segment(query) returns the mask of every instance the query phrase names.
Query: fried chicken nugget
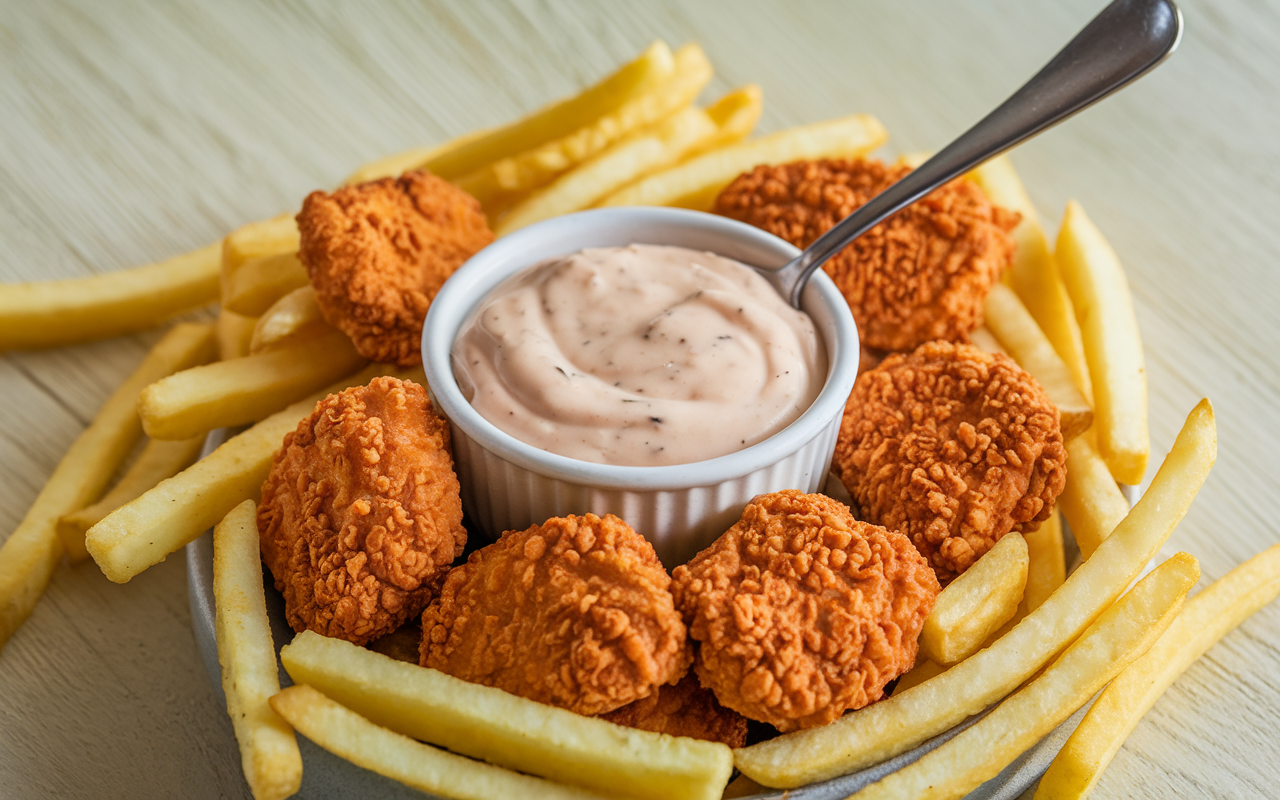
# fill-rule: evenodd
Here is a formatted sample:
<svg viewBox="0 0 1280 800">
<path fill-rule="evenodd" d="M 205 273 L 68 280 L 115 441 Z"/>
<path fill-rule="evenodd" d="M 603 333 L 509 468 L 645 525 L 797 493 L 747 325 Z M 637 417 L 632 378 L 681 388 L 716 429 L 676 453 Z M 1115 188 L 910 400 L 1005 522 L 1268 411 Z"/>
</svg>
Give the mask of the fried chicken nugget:
<svg viewBox="0 0 1280 800">
<path fill-rule="evenodd" d="M 694 672 L 690 671 L 674 685 L 662 685 L 653 694 L 600 716 L 604 719 L 616 724 L 641 730 L 719 742 L 735 748 L 744 746 L 748 735 L 748 720 L 738 713 L 724 707 L 716 700 L 714 693 L 702 686 Z"/>
<path fill-rule="evenodd" d="M 933 341 L 907 355 L 895 354 L 859 377 L 848 400 L 833 462 L 865 520 L 905 533 L 934 568 L 944 585 L 969 567 L 1009 531 L 1032 532 L 1047 518 L 1066 481 L 1066 452 L 1060 430 L 1058 411 L 1032 376 L 1005 355 L 988 353 L 969 345 Z"/>
<path fill-rule="evenodd" d="M 617 517 L 588 514 L 553 519 L 523 531 L 508 531 L 498 541 L 471 554 L 467 562 L 448 573 L 439 596 L 423 613 L 420 663 L 467 681 L 500 688 L 514 694 L 586 715 L 602 714 L 649 695 L 660 685 L 678 680 L 692 660 L 684 623 L 674 607 L 668 575 L 648 541 Z"/>
<path fill-rule="evenodd" d="M 864 234 L 823 266 L 850 304 L 863 346 L 876 350 L 907 351 L 930 339 L 964 340 L 968 333 L 982 324 L 984 302 L 991 286 L 1011 263 L 1016 245 L 1010 234 L 1021 215 L 992 205 L 976 184 L 961 178 L 947 184 Z M 850 162 L 842 160 L 799 161 L 778 166 L 762 165 L 732 181 L 717 198 L 714 211 L 768 231 L 804 249 L 836 223 L 907 174 L 910 168 L 861 159 Z"/>
<path fill-rule="evenodd" d="M 329 194 L 317 191 L 307 197 L 297 218 L 301 239 L 299 256 L 316 291 L 316 301 L 326 321 L 349 335 L 362 357 L 409 367 L 421 363 L 420 344 L 422 326 L 430 303 L 446 279 L 470 256 L 494 240 L 478 202 L 464 191 L 427 172 L 411 171 L 396 179 L 388 178 L 343 188 Z"/>
<path fill-rule="evenodd" d="M 465 546 L 459 485 L 453 469 L 448 423 L 434 411 L 421 385 L 385 376 L 328 397 L 286 437 L 263 487 L 257 520 L 263 557 L 284 597 L 287 620 L 297 632 L 308 629 L 362 645 L 394 630 L 425 607 L 434 586 Z"/>
<path fill-rule="evenodd" d="M 854 519 L 848 507 L 824 495 L 786 491 L 754 497 L 734 526 L 688 564 L 673 571 L 673 594 L 694 639 L 700 643 L 695 668 L 703 685 L 713 690 L 720 703 L 750 718 L 771 724 L 784 732 L 828 724 L 849 709 L 860 708 L 882 697 L 886 684 L 915 665 L 918 636 L 940 587 L 929 565 L 903 535 Z"/>
</svg>

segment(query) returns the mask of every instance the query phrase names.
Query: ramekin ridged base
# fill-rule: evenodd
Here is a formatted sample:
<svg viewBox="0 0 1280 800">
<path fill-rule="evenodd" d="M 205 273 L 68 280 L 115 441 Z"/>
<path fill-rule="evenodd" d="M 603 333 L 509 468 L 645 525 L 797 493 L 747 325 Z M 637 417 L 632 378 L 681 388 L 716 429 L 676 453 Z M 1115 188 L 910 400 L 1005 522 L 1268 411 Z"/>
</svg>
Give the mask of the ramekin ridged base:
<svg viewBox="0 0 1280 800">
<path fill-rule="evenodd" d="M 831 461 L 839 426 L 825 429 L 781 461 L 733 478 L 702 485 L 650 490 L 607 488 L 552 478 L 513 464 L 465 435 L 456 425 L 452 428 L 455 468 L 463 489 L 463 504 L 468 517 L 492 538 L 508 530 L 521 530 L 552 517 L 586 513 L 615 514 L 647 537 L 667 568 L 685 563 L 737 521 L 746 502 L 755 495 L 787 489 L 815 492 L 823 486 Z"/>
</svg>

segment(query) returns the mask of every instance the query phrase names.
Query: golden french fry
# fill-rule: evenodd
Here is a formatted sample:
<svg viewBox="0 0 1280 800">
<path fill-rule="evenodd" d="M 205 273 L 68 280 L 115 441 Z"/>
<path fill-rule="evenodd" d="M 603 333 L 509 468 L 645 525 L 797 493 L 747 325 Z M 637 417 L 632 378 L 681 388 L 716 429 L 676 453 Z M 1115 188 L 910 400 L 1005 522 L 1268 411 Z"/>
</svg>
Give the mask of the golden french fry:
<svg viewBox="0 0 1280 800">
<path fill-rule="evenodd" d="M 1035 377 L 1059 411 L 1061 428 L 1064 440 L 1070 441 L 1088 429 L 1093 422 L 1094 412 L 1076 386 L 1067 367 L 1037 323 L 1014 291 L 1005 285 L 998 283 L 992 287 L 984 307 L 985 325 L 1015 361 Z"/>
<path fill-rule="evenodd" d="M 271 697 L 271 706 L 301 733 L 325 749 L 354 764 L 435 796 L 472 800 L 489 800 L 493 798 L 535 798 L 539 800 L 602 800 L 606 796 L 505 769 L 424 744 L 375 724 L 349 709 L 331 700 L 310 686 L 295 685 Z"/>
<path fill-rule="evenodd" d="M 987 647 L 1014 627 L 1052 595 L 1065 581 L 1066 569 L 1061 518 L 1056 509 L 1049 519 L 1042 523 L 1037 530 L 1023 534 L 1028 550 L 1029 561 L 1026 587 L 1014 615 L 991 634 L 982 646 Z"/>
<path fill-rule="evenodd" d="M 395 178 L 407 171 L 421 169 L 427 165 L 459 150 L 463 147 L 479 140 L 493 133 L 493 129 L 480 129 L 459 136 L 441 145 L 433 147 L 420 147 L 385 157 L 363 165 L 349 176 L 343 184 L 348 186 L 386 178 Z"/>
<path fill-rule="evenodd" d="M 1002 155 L 983 163 L 969 174 L 993 202 L 1021 214 L 1023 219 L 1013 233 L 1017 246 L 1015 261 L 1006 277 L 1070 370 L 1074 382 L 1089 406 L 1093 406 L 1093 397 L 1079 326 L 1066 289 L 1063 284 L 1036 211 L 1008 156 Z"/>
<path fill-rule="evenodd" d="M 705 109 L 717 129 L 716 133 L 708 140 L 700 144 L 691 151 L 690 155 L 736 143 L 747 137 L 754 129 L 763 111 L 763 97 L 761 88 L 755 84 L 747 84 L 728 93 Z"/>
<path fill-rule="evenodd" d="M 104 517 L 86 533 L 85 546 L 105 575 L 114 582 L 123 583 L 205 533 L 239 503 L 256 497 L 285 435 L 312 411 L 317 401 L 348 386 L 361 385 L 386 372 L 388 366 L 375 364 L 273 415 L 224 443 L 207 457 Z"/>
<path fill-rule="evenodd" d="M 921 800 L 952 800 L 962 797 L 995 775 L 1080 707 L 1122 669 L 1147 650 L 1174 619 L 1188 592 L 1199 577 L 1199 565 L 1193 557 L 1181 552 L 1149 574 L 1097 619 L 1044 673 L 969 728 L 915 762 L 852 795 L 859 800 L 910 798 Z"/>
<path fill-rule="evenodd" d="M 219 313 L 216 323 L 216 333 L 218 345 L 218 360 L 228 360 L 249 355 L 249 347 L 257 318 L 240 315 L 223 308 Z"/>
<path fill-rule="evenodd" d="M 302 759 L 293 730 L 269 705 L 270 698 L 280 691 L 275 650 L 266 608 L 254 501 L 248 499 L 231 510 L 213 531 L 213 590 L 215 602 L 215 634 L 226 705 L 239 746 L 244 775 L 255 800 L 282 800 L 296 793 L 301 787 Z"/>
<path fill-rule="evenodd" d="M 536 191 L 507 210 L 497 223 L 494 231 L 500 236 L 539 220 L 589 207 L 604 196 L 655 171 L 666 168 L 685 157 L 738 141 L 750 133 L 762 112 L 762 94 L 758 86 L 749 85 L 730 92 L 707 109 L 685 108 L 663 121 L 620 142 L 594 158 L 562 175 L 545 188 Z"/>
<path fill-rule="evenodd" d="M 675 68 L 673 54 L 665 43 L 657 40 L 638 57 L 595 85 L 570 98 L 551 104 L 517 121 L 493 130 L 474 140 L 431 159 L 422 167 L 447 180 L 454 181 L 485 166 L 564 137 L 593 124 L 636 98 L 644 95 L 672 75 Z"/>
<path fill-rule="evenodd" d="M 246 258 L 231 276 L 224 278 L 223 307 L 235 313 L 247 316 L 258 316 L 263 314 L 275 303 L 294 290 L 311 285 L 308 275 L 295 251 Z"/>
<path fill-rule="evenodd" d="M 733 768 L 730 750 L 720 743 L 662 735 L 620 726 L 522 698 L 498 689 L 465 682 L 437 671 L 401 662 L 343 641 L 305 631 L 282 650 L 281 660 L 294 682 L 309 685 L 375 723 L 402 734 L 505 767 L 616 796 L 678 800 L 718 800 Z"/>
<path fill-rule="evenodd" d="M 1171 684 L 1204 653 L 1248 617 L 1280 595 L 1280 545 L 1275 545 L 1239 566 L 1189 600 L 1168 629 L 1143 656 L 1121 672 L 1101 694 L 1041 779 L 1034 800 L 1069 800 L 1086 797 L 1136 724 Z"/>
<path fill-rule="evenodd" d="M 788 129 L 774 134 L 724 147 L 690 159 L 676 166 L 643 179 L 610 195 L 599 202 L 599 206 L 634 205 L 663 205 L 708 210 L 713 206 L 716 195 L 737 176 L 760 164 L 777 164 L 803 159 L 834 158 L 852 158 L 864 155 L 882 144 L 887 138 L 887 132 L 877 119 L 868 114 L 857 114 L 829 121 Z"/>
<path fill-rule="evenodd" d="M 900 155 L 896 163 L 902 166 L 906 166 L 914 170 L 918 168 L 932 157 L 935 153 L 928 151 L 917 151 Z"/>
<path fill-rule="evenodd" d="M 558 175 L 591 158 L 622 138 L 655 124 L 691 104 L 712 77 L 712 67 L 700 47 L 689 43 L 675 52 L 673 70 L 669 77 L 652 85 L 648 91 L 640 92 L 609 112 L 567 135 L 507 158 L 495 161 L 454 181 L 458 186 L 475 197 L 490 217 L 512 204 L 520 195 L 545 185 Z"/>
<path fill-rule="evenodd" d="M 82 278 L 6 285 L 0 291 L 0 350 L 49 347 L 114 336 L 153 327 L 176 314 L 216 301 L 218 297 L 218 270 L 220 245 L 215 244 L 150 265 Z"/>
<path fill-rule="evenodd" d="M 1079 547 L 1083 558 L 1088 559 L 1102 542 L 1116 527 L 1129 511 L 1129 503 L 1121 492 L 1110 470 L 1087 437 L 1080 437 L 1067 443 L 1068 465 L 1066 483 L 1058 502 Z"/>
<path fill-rule="evenodd" d="M 297 251 L 301 241 L 294 214 L 286 213 L 269 219 L 244 225 L 225 237 L 221 246 L 223 293 L 226 294 L 227 283 L 247 260 Z"/>
<path fill-rule="evenodd" d="M 728 145 L 738 143 L 751 133 L 763 112 L 763 93 L 757 84 L 746 84 L 725 94 L 703 110 L 715 128 L 682 156 L 681 160 Z"/>
<path fill-rule="evenodd" d="M 317 336 L 330 327 L 325 321 L 316 301 L 314 288 L 308 285 L 288 293 L 275 303 L 259 318 L 253 330 L 248 352 L 255 354 L 288 343 L 293 343 L 305 338 Z"/>
<path fill-rule="evenodd" d="M 62 515 L 81 509 L 99 497 L 142 433 L 134 405 L 137 393 L 145 385 L 174 370 L 212 358 L 214 345 L 212 324 L 179 324 L 158 342 L 134 373 L 112 394 L 93 421 L 75 440 L 36 498 L 28 512 L 0 548 L 0 649 L 30 615 L 65 551 L 73 561 L 84 556 L 83 542 L 72 535 L 64 542 L 57 533 L 57 521 Z"/>
<path fill-rule="evenodd" d="M 112 511 L 140 496 L 163 480 L 173 476 L 197 460 L 203 445 L 205 436 L 200 436 L 189 439 L 172 441 L 151 440 L 115 486 L 95 504 L 60 518 L 58 522 L 59 536 L 65 541 L 82 541 L 87 530 Z"/>
<path fill-rule="evenodd" d="M 1067 205 L 1054 254 L 1079 321 L 1096 403 L 1098 450 L 1119 482 L 1136 485 L 1144 479 L 1150 451 L 1147 415 L 1147 387 L 1142 345 L 1128 284 L 1118 258 L 1104 237 L 1074 200 Z"/>
<path fill-rule="evenodd" d="M 495 236 L 502 236 L 539 221 L 586 208 L 615 189 L 653 171 L 667 167 L 701 143 L 713 138 L 719 130 L 706 111 L 691 107 L 677 112 L 660 123 L 610 147 L 598 155 L 564 173 L 543 188 L 536 190 L 509 208 L 494 225 Z"/>
<path fill-rule="evenodd" d="M 1036 610 L 985 649 L 914 688 L 848 714 L 828 726 L 791 733 L 735 751 L 735 763 L 742 772 L 763 785 L 790 788 L 840 775 L 884 760 L 905 751 L 990 706 L 1025 681 L 1071 642 L 1114 601 L 1158 550 L 1185 513 L 1216 458 L 1216 429 L 1211 405 L 1204 399 L 1192 412 L 1147 492 L 1091 559 L 1087 560 Z"/>
<path fill-rule="evenodd" d="M 1007 355 L 1009 354 L 987 327 L 983 326 L 971 331 L 969 335 L 970 341 L 973 345 L 986 352 L 993 353 L 999 353 Z"/>
<path fill-rule="evenodd" d="M 1037 530 L 1024 534 L 1029 556 L 1028 575 L 1018 613 L 1024 616 L 1042 605 L 1065 580 L 1065 562 L 1060 514 L 1055 510 L 1048 520 L 1044 521 Z"/>
<path fill-rule="evenodd" d="M 928 680 L 944 672 L 948 668 L 923 658 L 918 660 L 913 669 L 900 677 L 894 689 L 894 694 L 903 692 Z"/>
<path fill-rule="evenodd" d="M 87 500 L 97 500 L 141 436 L 141 426 L 136 411 L 136 396 L 148 383 L 176 372 L 209 362 L 216 356 L 216 340 L 214 326 L 208 323 L 182 323 L 175 326 L 154 346 L 142 363 L 110 397 L 90 427 L 81 435 L 97 439 L 99 449 L 76 453 L 79 440 L 63 459 L 78 458 L 97 462 L 88 467 L 101 471 L 91 477 L 82 471 L 81 476 L 94 487 Z M 70 562 L 77 563 L 89 558 L 84 543 L 84 530 L 76 527 L 67 528 L 57 525 L 55 520 L 54 525 Z M 88 503 L 80 502 L 66 509 L 64 513 L 82 510 Z"/>
<path fill-rule="evenodd" d="M 942 590 L 923 626 L 920 635 L 920 656 L 942 666 L 950 666 L 963 660 L 981 648 L 991 633 L 997 630 L 1016 614 L 1027 581 L 1028 569 L 1028 547 L 1022 536 L 1011 532 L 1003 537 L 971 567 Z"/>
<path fill-rule="evenodd" d="M 332 329 L 324 334 L 254 355 L 193 368 L 171 375 L 144 388 L 137 398 L 137 408 L 147 435 L 157 439 L 185 439 L 222 427 L 231 427 L 258 421 L 360 367 L 364 361 L 345 334 Z"/>
</svg>

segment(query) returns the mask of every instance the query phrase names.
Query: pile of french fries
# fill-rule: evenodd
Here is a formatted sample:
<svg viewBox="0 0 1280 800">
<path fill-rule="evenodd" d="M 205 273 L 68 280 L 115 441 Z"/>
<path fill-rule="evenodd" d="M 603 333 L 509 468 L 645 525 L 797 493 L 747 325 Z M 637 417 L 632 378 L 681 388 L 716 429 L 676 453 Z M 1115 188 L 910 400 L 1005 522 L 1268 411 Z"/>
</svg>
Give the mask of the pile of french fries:
<svg viewBox="0 0 1280 800">
<path fill-rule="evenodd" d="M 263 596 L 254 503 L 281 439 L 327 394 L 387 373 L 422 381 L 421 371 L 364 363 L 345 336 L 325 322 L 298 257 L 299 232 L 291 214 L 245 226 L 214 245 L 148 267 L 80 280 L 5 287 L 0 296 L 0 348 L 45 347 L 140 330 L 216 300 L 221 304 L 215 324 L 176 324 L 79 437 L 0 552 L 0 648 L 28 616 L 64 555 L 74 562 L 92 556 L 107 577 L 122 584 L 214 527 L 216 628 L 223 683 L 249 786 L 256 798 L 284 798 L 299 790 L 302 767 L 294 730 L 346 759 L 420 789 L 451 797 L 719 798 L 735 767 L 749 780 L 771 787 L 797 787 L 879 763 L 999 704 L 960 735 L 858 795 L 872 797 L 960 797 L 992 776 L 1107 686 L 1042 781 L 1036 798 L 1083 797 L 1145 711 L 1189 664 L 1254 611 L 1280 594 L 1280 545 L 1258 556 L 1183 604 L 1200 573 L 1194 557 L 1180 553 L 1128 588 L 1168 538 L 1194 498 L 1217 455 L 1214 416 L 1207 400 L 1196 406 L 1145 494 L 1132 509 L 1116 483 L 1141 484 L 1150 454 L 1142 348 L 1124 273 L 1113 251 L 1076 202 L 1069 204 L 1053 250 L 1010 160 L 1001 156 L 970 175 L 994 202 L 1020 212 L 1017 260 L 1006 282 L 992 290 L 975 344 L 1008 353 L 1038 379 L 1060 410 L 1070 469 L 1058 511 L 1036 533 L 1008 535 L 941 593 L 920 637 L 920 661 L 887 699 L 826 725 L 732 751 L 720 744 L 643 732 L 562 711 L 311 633 L 300 634 L 280 654 L 295 686 L 281 692 Z M 742 86 L 704 108 L 694 104 L 713 71 L 697 44 L 672 51 L 660 41 L 593 87 L 508 125 L 370 163 L 351 176 L 349 184 L 426 168 L 474 194 L 499 236 L 553 216 L 600 205 L 651 204 L 707 210 L 726 183 L 760 163 L 863 156 L 888 138 L 875 117 L 859 114 L 748 139 L 764 107 L 758 86 Z M 209 430 L 247 426 L 202 460 L 195 460 Z M 1076 538 L 1083 563 L 1067 577 L 1062 517 Z M 150 442 L 109 491 L 109 485 L 145 432 Z"/>
</svg>

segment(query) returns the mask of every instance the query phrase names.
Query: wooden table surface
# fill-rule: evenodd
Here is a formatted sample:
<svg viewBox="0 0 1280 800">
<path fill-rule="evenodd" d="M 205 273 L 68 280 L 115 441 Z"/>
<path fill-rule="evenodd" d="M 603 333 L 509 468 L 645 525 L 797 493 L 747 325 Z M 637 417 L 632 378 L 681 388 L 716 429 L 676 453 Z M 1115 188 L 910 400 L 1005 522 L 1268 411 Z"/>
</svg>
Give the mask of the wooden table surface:
<svg viewBox="0 0 1280 800">
<path fill-rule="evenodd" d="M 763 132 L 859 111 L 876 113 L 892 133 L 888 154 L 939 147 L 1012 91 L 1096 12 L 1101 2 L 710 2 L 274 3 L 0 2 L 0 281 L 11 282 L 89 275 L 158 260 L 217 240 L 236 226 L 298 207 L 306 192 L 334 185 L 363 161 L 505 121 L 584 86 L 657 39 L 701 42 L 718 71 L 708 96 L 747 81 L 762 84 L 766 100 Z M 1146 347 L 1155 464 L 1199 397 L 1210 396 L 1219 414 L 1219 463 L 1170 545 L 1199 557 L 1206 581 L 1277 541 L 1280 363 L 1280 224 L 1280 9 L 1248 0 L 1185 0 L 1186 35 L 1176 56 L 1140 83 L 1018 150 L 1013 158 L 1052 234 L 1067 199 L 1078 199 L 1113 243 L 1128 270 Z M 230 724 L 199 661 L 191 631 L 183 557 L 178 554 L 121 587 L 107 581 L 92 563 L 60 569 L 29 621 L 0 653 L 0 797 L 248 797 Z M 1254 616 L 1188 671 L 1138 726 L 1102 779 L 1097 797 L 1277 796 L 1280 777 L 1280 603 Z M 67 447 L 158 336 L 153 332 L 80 346 L 0 355 L 0 539 L 15 527 Z"/>
</svg>

